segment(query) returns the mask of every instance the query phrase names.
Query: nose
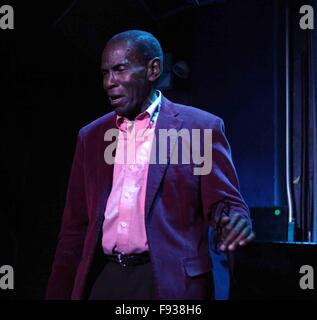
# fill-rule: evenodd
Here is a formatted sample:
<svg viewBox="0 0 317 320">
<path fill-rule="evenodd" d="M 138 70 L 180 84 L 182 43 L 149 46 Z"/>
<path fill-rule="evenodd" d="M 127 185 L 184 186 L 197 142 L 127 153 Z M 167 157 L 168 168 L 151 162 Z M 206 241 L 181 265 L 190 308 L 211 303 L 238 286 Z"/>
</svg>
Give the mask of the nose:
<svg viewBox="0 0 317 320">
<path fill-rule="evenodd" d="M 117 80 L 113 72 L 111 71 L 108 72 L 108 73 L 104 75 L 103 85 L 105 90 L 108 90 L 113 88 L 117 86 L 118 85 Z"/>
</svg>

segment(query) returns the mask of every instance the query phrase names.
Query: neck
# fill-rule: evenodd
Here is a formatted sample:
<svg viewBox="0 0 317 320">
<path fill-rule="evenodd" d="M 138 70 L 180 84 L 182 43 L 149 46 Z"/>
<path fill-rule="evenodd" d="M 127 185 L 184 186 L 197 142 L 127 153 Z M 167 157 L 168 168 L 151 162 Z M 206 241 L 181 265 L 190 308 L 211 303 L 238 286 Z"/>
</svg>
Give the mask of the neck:
<svg viewBox="0 0 317 320">
<path fill-rule="evenodd" d="M 149 94 L 142 104 L 140 109 L 138 113 L 128 116 L 126 117 L 130 120 L 134 120 L 137 116 L 145 111 L 157 98 L 158 97 L 155 89 L 153 87 L 150 92 Z"/>
<path fill-rule="evenodd" d="M 157 98 L 157 94 L 155 89 L 151 89 L 150 93 L 142 105 L 141 109 L 141 113 L 145 111 Z"/>
</svg>

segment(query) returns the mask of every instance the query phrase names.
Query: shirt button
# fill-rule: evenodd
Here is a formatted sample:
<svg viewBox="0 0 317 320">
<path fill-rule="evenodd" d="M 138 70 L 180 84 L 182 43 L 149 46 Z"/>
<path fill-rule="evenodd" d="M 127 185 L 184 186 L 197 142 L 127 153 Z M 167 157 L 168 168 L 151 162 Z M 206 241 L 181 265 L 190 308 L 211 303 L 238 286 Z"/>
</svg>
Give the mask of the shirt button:
<svg viewBox="0 0 317 320">
<path fill-rule="evenodd" d="M 124 228 L 127 227 L 127 223 L 125 222 L 121 222 L 121 226 Z"/>
<path fill-rule="evenodd" d="M 124 194 L 124 196 L 127 200 L 130 196 L 130 195 L 128 192 Z"/>
</svg>

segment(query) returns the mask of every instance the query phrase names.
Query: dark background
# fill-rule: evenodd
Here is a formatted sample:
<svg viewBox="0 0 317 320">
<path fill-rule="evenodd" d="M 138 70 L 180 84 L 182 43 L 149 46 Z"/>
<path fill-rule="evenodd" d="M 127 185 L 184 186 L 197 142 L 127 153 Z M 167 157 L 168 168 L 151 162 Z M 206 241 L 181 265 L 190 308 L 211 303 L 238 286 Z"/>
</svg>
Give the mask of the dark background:
<svg viewBox="0 0 317 320">
<path fill-rule="evenodd" d="M 15 9 L 15 30 L 0 30 L 1 82 L 1 174 L 3 185 L 1 208 L 0 265 L 10 264 L 15 267 L 15 293 L 8 293 L 11 297 L 21 299 L 39 299 L 43 298 L 56 244 L 65 197 L 68 178 L 78 129 L 109 111 L 106 98 L 102 88 L 99 58 L 103 46 L 114 33 L 133 28 L 145 29 L 154 33 L 161 42 L 165 52 L 172 54 L 172 62 L 186 60 L 191 70 L 189 79 L 179 79 L 174 74 L 171 88 L 165 91 L 166 96 L 178 102 L 192 105 L 216 114 L 225 120 L 226 132 L 232 148 L 233 157 L 239 176 L 242 193 L 250 207 L 286 206 L 284 183 L 285 171 L 283 164 L 284 140 L 284 123 L 281 117 L 284 111 L 283 91 L 285 86 L 283 78 L 284 66 L 283 18 L 282 9 L 285 1 L 269 0 L 244 0 L 216 1 L 211 5 L 193 6 L 191 1 L 93 1 L 45 1 L 34 4 L 29 1 L 25 4 L 7 1 Z M 302 1 L 293 1 L 294 7 Z"/>
</svg>

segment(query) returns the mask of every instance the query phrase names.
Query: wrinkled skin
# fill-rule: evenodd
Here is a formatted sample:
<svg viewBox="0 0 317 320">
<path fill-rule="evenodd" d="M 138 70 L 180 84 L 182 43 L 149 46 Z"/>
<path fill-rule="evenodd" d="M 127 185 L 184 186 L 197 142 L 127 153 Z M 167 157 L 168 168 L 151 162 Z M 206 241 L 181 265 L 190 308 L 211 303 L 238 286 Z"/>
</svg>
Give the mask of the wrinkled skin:
<svg viewBox="0 0 317 320">
<path fill-rule="evenodd" d="M 101 68 L 103 75 L 103 87 L 107 94 L 111 105 L 117 114 L 128 118 L 132 120 L 139 114 L 145 110 L 151 101 L 154 90 L 154 85 L 159 76 L 161 71 L 160 61 L 157 57 L 147 62 L 142 61 L 132 43 L 128 41 L 110 41 L 106 46 L 102 55 Z"/>
</svg>

